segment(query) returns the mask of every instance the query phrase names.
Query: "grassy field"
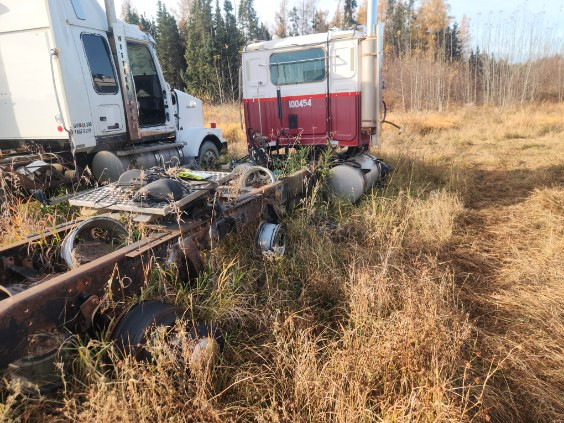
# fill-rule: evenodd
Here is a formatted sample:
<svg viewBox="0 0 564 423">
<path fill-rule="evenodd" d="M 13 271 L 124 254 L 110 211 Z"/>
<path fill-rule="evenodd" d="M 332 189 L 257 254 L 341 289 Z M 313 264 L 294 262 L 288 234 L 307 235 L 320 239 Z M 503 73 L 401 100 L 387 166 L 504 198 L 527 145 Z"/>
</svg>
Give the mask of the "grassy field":
<svg viewBox="0 0 564 423">
<path fill-rule="evenodd" d="M 234 236 L 205 257 L 209 270 L 190 288 L 162 275 L 147 282 L 145 297 L 162 298 L 187 308 L 196 321 L 214 321 L 226 334 L 226 350 L 215 367 L 192 371 L 161 348 L 155 364 L 119 360 L 104 341 L 73 345 L 64 392 L 55 398 L 5 392 L 0 405 L 0 419 L 38 419 L 94 421 L 352 421 L 529 421 L 562 422 L 564 411 L 564 105 L 533 105 L 517 109 L 467 108 L 444 114 L 430 113 L 393 114 L 388 118 L 404 127 L 402 134 L 387 127 L 381 149 L 374 152 L 396 168 L 386 187 L 366 195 L 357 207 L 326 199 L 320 188 L 288 218 L 289 254 L 281 260 L 266 260 L 252 250 L 254 228 Z M 32 204 L 20 206 L 18 215 L 0 220 L 2 243 L 10 242 L 37 228 L 55 223 L 66 210 L 43 210 Z M 207 110 L 206 122 L 216 121 L 228 137 L 232 156 L 245 154 L 236 107 L 214 107 Z M 104 365 L 108 360 L 116 364 L 108 369 Z"/>
</svg>

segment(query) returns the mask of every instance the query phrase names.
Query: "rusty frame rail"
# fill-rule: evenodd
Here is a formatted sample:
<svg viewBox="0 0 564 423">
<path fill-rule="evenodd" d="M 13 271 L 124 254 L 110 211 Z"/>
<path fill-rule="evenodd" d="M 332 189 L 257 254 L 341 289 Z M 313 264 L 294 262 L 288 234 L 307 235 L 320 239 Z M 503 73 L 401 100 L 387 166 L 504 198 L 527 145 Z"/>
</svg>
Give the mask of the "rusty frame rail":
<svg viewBox="0 0 564 423">
<path fill-rule="evenodd" d="M 165 261 L 171 257 L 183 260 L 191 272 L 198 273 L 202 265 L 199 250 L 211 248 L 225 236 L 263 217 L 271 219 L 283 209 L 306 194 L 311 174 L 306 168 L 289 176 L 222 204 L 219 213 L 215 212 L 207 218 L 192 219 L 180 225 L 160 227 L 148 237 L 72 270 L 59 274 L 20 293 L 0 301 L 0 370 L 25 355 L 34 334 L 59 331 L 64 328 L 74 333 L 84 332 L 84 327 L 77 322 L 81 311 L 81 300 L 85 293 L 102 298 L 107 295 L 124 299 L 138 293 L 145 285 L 149 270 L 155 261 Z M 22 251 L 29 250 L 34 242 L 57 235 L 63 235 L 78 223 L 71 222 L 54 230 L 35 236 L 11 246 L 0 249 L 0 258 L 9 254 L 17 255 Z"/>
</svg>

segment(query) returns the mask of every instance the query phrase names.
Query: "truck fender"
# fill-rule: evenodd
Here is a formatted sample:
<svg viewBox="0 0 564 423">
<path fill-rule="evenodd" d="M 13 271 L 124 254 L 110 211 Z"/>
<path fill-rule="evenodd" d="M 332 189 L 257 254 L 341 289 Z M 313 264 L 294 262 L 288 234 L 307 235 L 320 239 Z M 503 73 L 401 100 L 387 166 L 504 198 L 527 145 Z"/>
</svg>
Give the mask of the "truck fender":
<svg viewBox="0 0 564 423">
<path fill-rule="evenodd" d="M 226 147 L 226 143 L 222 136 L 221 130 L 217 128 L 186 128 L 178 132 L 177 142 L 184 144 L 183 151 L 185 157 L 198 157 L 201 146 L 205 141 L 212 141 L 221 153 Z"/>
</svg>

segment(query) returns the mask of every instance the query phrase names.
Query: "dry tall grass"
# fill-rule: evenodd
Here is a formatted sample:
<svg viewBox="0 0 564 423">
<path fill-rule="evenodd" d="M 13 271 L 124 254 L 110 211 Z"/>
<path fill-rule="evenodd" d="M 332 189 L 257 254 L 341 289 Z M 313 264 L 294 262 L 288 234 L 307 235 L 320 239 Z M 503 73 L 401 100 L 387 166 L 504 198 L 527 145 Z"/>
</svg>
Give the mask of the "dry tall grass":
<svg viewBox="0 0 564 423">
<path fill-rule="evenodd" d="M 114 356 L 107 343 L 98 341 L 71 347 L 69 362 L 73 363 L 63 394 L 55 399 L 4 391 L 0 418 L 100 421 L 425 421 L 556 421 L 564 419 L 564 352 L 564 285 L 564 105 L 533 105 L 521 109 L 467 108 L 445 115 L 422 113 L 390 116 L 406 128 L 402 134 L 387 130 L 380 155 L 396 168 L 386 188 L 372 192 L 356 207 L 325 199 L 318 193 L 288 219 L 290 246 L 287 258 L 267 261 L 252 250 L 253 228 L 234 236 L 206 256 L 208 272 L 189 288 L 164 277 L 149 280 L 145 296 L 163 298 L 187 308 L 192 319 L 216 322 L 226 334 L 226 349 L 217 366 L 207 371 L 192 372 L 183 361 L 172 360 L 165 348 L 156 363 L 137 363 Z M 234 152 L 245 152 L 236 108 L 209 108 L 206 120 L 218 122 L 235 142 Z"/>
<path fill-rule="evenodd" d="M 397 40 L 398 46 L 387 45 L 384 78 L 390 91 L 387 95 L 388 103 L 404 110 L 449 110 L 467 104 L 495 106 L 512 106 L 538 102 L 564 102 L 564 39 L 558 26 L 553 24 L 554 17 L 547 17 L 545 13 L 532 14 L 527 3 L 516 4 L 514 12 L 509 15 L 504 12 L 484 14 L 476 19 L 474 23 L 460 34 L 461 49 L 459 58 L 449 56 L 448 38 L 444 37 L 437 49 L 438 53 L 419 47 L 425 43 L 420 37 L 411 39 L 407 42 Z M 408 18 L 405 29 L 398 31 L 397 37 L 407 37 L 421 29 L 419 19 Z M 395 8 L 401 7 L 401 2 L 397 2 Z"/>
</svg>

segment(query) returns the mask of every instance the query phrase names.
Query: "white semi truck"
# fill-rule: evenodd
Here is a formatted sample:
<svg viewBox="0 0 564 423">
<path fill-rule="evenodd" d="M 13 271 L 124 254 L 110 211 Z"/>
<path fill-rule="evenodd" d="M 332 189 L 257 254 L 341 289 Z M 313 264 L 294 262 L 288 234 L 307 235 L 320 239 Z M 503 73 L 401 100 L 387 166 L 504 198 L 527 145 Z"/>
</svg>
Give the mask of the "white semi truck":
<svg viewBox="0 0 564 423">
<path fill-rule="evenodd" d="M 0 170 L 15 175 L 23 187 L 32 190 L 53 187 L 76 174 L 73 168 L 83 169 L 88 166 L 96 179 L 115 181 L 127 168 L 145 168 L 186 164 L 195 159 L 201 163 L 215 160 L 226 145 L 220 129 L 204 127 L 201 100 L 170 87 L 165 80 L 156 53 L 154 39 L 134 26 L 117 20 L 113 0 L 105 0 L 105 9 L 95 0 L 0 0 Z"/>
</svg>

